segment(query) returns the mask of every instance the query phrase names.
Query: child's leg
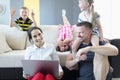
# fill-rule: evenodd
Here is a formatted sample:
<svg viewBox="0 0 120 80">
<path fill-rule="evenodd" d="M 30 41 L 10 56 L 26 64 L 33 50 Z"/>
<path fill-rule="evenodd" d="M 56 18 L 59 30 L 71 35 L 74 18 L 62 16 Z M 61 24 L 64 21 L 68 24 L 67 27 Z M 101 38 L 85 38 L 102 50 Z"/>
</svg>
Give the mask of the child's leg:
<svg viewBox="0 0 120 80">
<path fill-rule="evenodd" d="M 39 72 L 35 74 L 31 80 L 44 80 L 44 75 L 40 72 Z"/>
<path fill-rule="evenodd" d="M 70 22 L 68 20 L 66 16 L 66 10 L 64 8 L 62 11 L 62 17 L 64 26 L 65 25 L 69 25 L 70 27 Z"/>
<path fill-rule="evenodd" d="M 70 27 L 70 22 L 68 20 L 66 16 L 61 16 L 63 17 L 63 21 L 64 25 L 69 25 Z"/>
<path fill-rule="evenodd" d="M 98 80 L 106 80 L 106 77 L 108 73 L 109 68 L 108 57 L 103 55 L 98 55 L 100 54 L 95 53 L 94 60 L 93 64 L 94 62 L 94 71 L 95 79 Z M 91 41 L 93 46 L 99 46 L 99 39 L 97 35 L 92 35 Z"/>
</svg>

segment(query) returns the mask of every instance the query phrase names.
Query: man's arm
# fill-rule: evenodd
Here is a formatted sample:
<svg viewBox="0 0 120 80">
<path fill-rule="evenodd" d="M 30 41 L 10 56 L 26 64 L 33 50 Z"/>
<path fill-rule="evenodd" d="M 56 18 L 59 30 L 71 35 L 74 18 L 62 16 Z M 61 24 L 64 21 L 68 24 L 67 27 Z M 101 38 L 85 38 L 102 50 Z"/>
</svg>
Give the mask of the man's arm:
<svg viewBox="0 0 120 80">
<path fill-rule="evenodd" d="M 78 62 L 86 60 L 87 58 L 86 54 L 79 57 L 76 57 L 75 54 L 69 54 L 67 57 L 65 65 L 67 68 L 71 70 L 79 68 L 78 67 Z"/>
<path fill-rule="evenodd" d="M 85 54 L 89 51 L 96 52 L 94 53 L 106 56 L 113 56 L 118 54 L 118 51 L 117 47 L 114 46 L 109 43 L 106 44 L 101 46 L 89 46 L 78 50 L 80 51 L 77 52 L 77 56 L 79 56 L 83 54 Z"/>
<path fill-rule="evenodd" d="M 77 51 L 77 50 L 82 41 L 82 39 L 78 37 L 77 37 L 73 43 L 72 46 L 72 53 L 75 53 L 76 55 Z"/>
<path fill-rule="evenodd" d="M 77 65 L 78 61 L 79 63 L 79 58 L 73 58 L 74 55 L 73 54 L 69 54 L 66 59 L 65 66 L 69 69 L 71 69 L 73 66 Z"/>
<path fill-rule="evenodd" d="M 102 46 L 96 46 L 98 47 L 92 46 L 90 49 L 90 51 L 92 51 L 98 54 L 109 56 L 111 56 L 118 55 L 118 51 L 117 47 L 114 46 L 109 43 L 106 44 Z"/>
</svg>

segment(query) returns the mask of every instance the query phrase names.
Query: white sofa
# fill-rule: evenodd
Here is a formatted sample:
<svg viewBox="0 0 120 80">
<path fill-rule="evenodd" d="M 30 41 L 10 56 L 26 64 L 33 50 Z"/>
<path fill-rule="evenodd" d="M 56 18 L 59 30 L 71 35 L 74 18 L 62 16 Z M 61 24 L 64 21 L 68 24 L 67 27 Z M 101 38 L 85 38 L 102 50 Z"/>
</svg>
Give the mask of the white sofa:
<svg viewBox="0 0 120 80">
<path fill-rule="evenodd" d="M 27 32 L 18 30 L 16 27 L 12 28 L 11 29 L 9 25 L 0 25 L 0 36 L 3 36 L 0 39 L 0 68 L 2 67 L 6 68 L 4 67 L 8 68 L 11 67 L 22 67 L 21 62 L 22 59 L 24 59 L 25 48 L 30 45 L 30 43 L 28 39 Z M 44 39 L 45 41 L 50 43 L 56 46 L 56 42 L 58 34 L 58 26 L 56 25 L 41 25 L 40 27 L 43 31 Z M 69 51 L 67 52 L 57 52 L 57 54 L 58 54 L 60 58 L 60 62 L 62 66 L 64 66 L 65 58 L 66 60 L 66 55 L 70 54 L 69 53 Z M 4 37 L 4 41 L 3 39 Z"/>
<path fill-rule="evenodd" d="M 0 80 L 19 80 L 23 79 L 22 76 L 22 69 L 21 60 L 24 59 L 25 48 L 30 45 L 30 43 L 28 39 L 27 32 L 18 30 L 18 29 L 14 27 L 15 28 L 10 28 L 10 26 L 8 25 L 4 25 L 0 24 Z M 56 25 L 40 25 L 40 28 L 43 30 L 44 38 L 45 41 L 50 43 L 54 45 L 55 46 L 56 46 L 56 42 L 58 34 L 58 26 Z M 111 64 L 113 67 L 114 68 L 113 77 L 118 78 L 116 77 L 120 77 L 119 74 L 120 74 L 120 70 L 118 70 L 120 65 L 118 64 L 120 64 L 119 59 L 120 61 L 120 55 L 116 56 L 115 56 L 111 58 Z M 64 66 L 65 64 L 65 60 L 67 55 L 71 53 L 69 51 L 67 52 L 57 52 L 57 53 L 59 56 L 61 65 Z M 120 39 L 113 39 L 112 41 L 111 39 L 111 44 L 115 45 L 119 50 L 120 48 Z M 73 32 L 74 38 L 75 36 L 75 29 Z"/>
</svg>

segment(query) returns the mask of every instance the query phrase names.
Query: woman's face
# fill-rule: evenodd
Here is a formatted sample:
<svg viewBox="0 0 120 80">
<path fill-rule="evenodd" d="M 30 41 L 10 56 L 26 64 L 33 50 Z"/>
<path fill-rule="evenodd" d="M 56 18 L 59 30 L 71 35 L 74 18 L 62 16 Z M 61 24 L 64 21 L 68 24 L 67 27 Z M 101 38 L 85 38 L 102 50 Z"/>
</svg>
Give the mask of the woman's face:
<svg viewBox="0 0 120 80">
<path fill-rule="evenodd" d="M 35 45 L 40 48 L 42 46 L 44 42 L 43 38 L 42 33 L 39 29 L 36 29 L 32 31 L 31 34 L 32 40 Z"/>
</svg>

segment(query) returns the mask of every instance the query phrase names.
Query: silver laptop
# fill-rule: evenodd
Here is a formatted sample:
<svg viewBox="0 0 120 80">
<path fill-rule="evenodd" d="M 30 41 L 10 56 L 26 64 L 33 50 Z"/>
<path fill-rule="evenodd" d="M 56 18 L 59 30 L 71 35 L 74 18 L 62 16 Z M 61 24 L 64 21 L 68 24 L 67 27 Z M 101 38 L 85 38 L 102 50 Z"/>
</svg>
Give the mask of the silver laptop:
<svg viewBox="0 0 120 80">
<path fill-rule="evenodd" d="M 39 72 L 50 73 L 56 77 L 58 77 L 59 71 L 58 66 L 59 68 L 59 62 L 58 61 L 54 61 L 42 60 L 23 60 L 21 61 L 22 63 L 23 69 L 25 73 L 30 75 L 31 76 L 35 75 L 38 71 Z"/>
</svg>

